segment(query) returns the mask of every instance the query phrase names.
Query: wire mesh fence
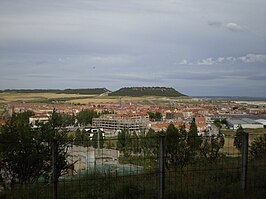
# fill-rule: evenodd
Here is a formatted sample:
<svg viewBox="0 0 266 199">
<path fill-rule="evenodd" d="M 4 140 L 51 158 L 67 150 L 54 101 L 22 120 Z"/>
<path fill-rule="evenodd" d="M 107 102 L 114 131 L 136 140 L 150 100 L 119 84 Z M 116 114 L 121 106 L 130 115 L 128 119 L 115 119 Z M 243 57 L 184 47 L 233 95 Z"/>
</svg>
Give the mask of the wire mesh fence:
<svg viewBox="0 0 266 199">
<path fill-rule="evenodd" d="M 44 199 L 51 198 L 79 199 L 96 198 L 207 198 L 231 198 L 235 197 L 258 198 L 265 196 L 266 190 L 266 159 L 255 159 L 247 155 L 247 166 L 243 162 L 243 158 L 244 150 L 238 149 L 234 146 L 234 136 L 223 136 L 220 140 L 216 137 L 202 137 L 204 136 L 189 138 L 181 136 L 177 137 L 169 137 L 161 136 L 149 137 L 139 136 L 127 138 L 106 138 L 102 140 L 98 140 L 94 144 L 91 139 L 85 140 L 75 140 L 64 147 L 67 165 L 60 174 L 58 182 L 54 180 L 53 175 L 56 164 L 59 160 L 51 154 L 51 163 L 54 165 L 51 170 L 46 176 L 42 176 L 32 183 L 16 183 L 12 189 L 9 185 L 8 176 L 4 174 L 4 170 L 1 169 L 1 198 L 23 199 L 24 198 Z M 249 136 L 249 145 L 254 140 L 255 136 Z M 199 137 L 201 141 L 197 147 L 193 147 L 197 141 Z M 28 159 L 32 159 L 32 154 L 28 154 Z M 1 146 L 8 144 L 0 141 Z M 45 144 L 53 145 L 53 141 Z M 19 143 L 7 143 L 10 145 Z M 243 172 L 247 173 L 243 178 Z M 57 186 L 55 190 L 55 182 Z"/>
</svg>

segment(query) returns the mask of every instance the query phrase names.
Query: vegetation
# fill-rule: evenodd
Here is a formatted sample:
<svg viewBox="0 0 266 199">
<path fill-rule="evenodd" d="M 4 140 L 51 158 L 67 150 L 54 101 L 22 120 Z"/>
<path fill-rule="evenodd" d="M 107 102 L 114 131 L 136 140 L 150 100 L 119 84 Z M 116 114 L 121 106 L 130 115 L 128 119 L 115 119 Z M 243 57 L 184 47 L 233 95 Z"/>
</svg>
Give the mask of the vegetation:
<svg viewBox="0 0 266 199">
<path fill-rule="evenodd" d="M 79 124 L 81 125 L 85 125 L 92 124 L 92 119 L 95 118 L 99 117 L 100 116 L 96 111 L 92 110 L 83 110 L 79 112 L 76 116 L 76 118 Z"/>
<path fill-rule="evenodd" d="M 263 135 L 255 138 L 250 147 L 250 152 L 251 156 L 255 159 L 262 159 L 266 160 L 266 134 Z"/>
<path fill-rule="evenodd" d="M 260 179 L 260 183 L 256 184 L 256 187 L 249 189 L 245 192 L 240 191 L 240 173 L 238 168 L 233 166 L 239 162 L 234 158 L 229 158 L 213 163 L 199 161 L 192 165 L 187 165 L 183 170 L 179 169 L 167 171 L 165 175 L 165 198 L 184 198 L 188 199 L 197 198 L 201 199 L 208 198 L 223 198 L 234 199 L 264 198 L 266 191 L 264 184 L 266 181 L 265 168 L 260 167 L 249 173 L 250 179 Z M 136 175 L 121 175 L 110 172 L 105 173 L 101 172 L 97 172 L 92 174 L 88 173 L 70 178 L 72 179 L 64 178 L 59 183 L 59 199 L 69 199 L 78 198 L 82 199 L 89 198 L 109 198 L 111 199 L 122 198 L 141 199 L 158 198 L 158 172 L 143 172 Z M 0 198 L 27 199 L 43 199 L 52 198 L 51 186 L 41 183 L 22 185 L 17 184 L 13 192 L 7 192 Z M 248 184 L 251 188 L 253 181 L 249 180 Z"/>
<path fill-rule="evenodd" d="M 210 137 L 205 137 L 203 140 L 203 142 L 200 149 L 201 153 L 205 158 L 209 158 L 210 160 L 214 160 L 219 158 L 222 155 L 218 152 L 224 147 L 225 140 L 223 135 L 220 131 L 217 136 L 213 135 Z"/>
<path fill-rule="evenodd" d="M 241 125 L 237 130 L 235 136 L 234 141 L 234 145 L 240 152 L 242 149 L 242 143 L 243 135 L 247 134 L 246 133 L 242 127 Z"/>
<path fill-rule="evenodd" d="M 77 129 L 75 133 L 74 144 L 77 145 L 87 147 L 91 146 L 91 141 L 88 133 L 84 128 L 81 132 L 80 129 Z"/>
<path fill-rule="evenodd" d="M 152 129 L 147 132 L 133 133 L 123 130 L 118 134 L 117 147 L 124 155 L 119 158 L 120 163 L 137 165 L 145 169 L 139 170 L 137 174 L 127 173 L 121 173 L 117 170 L 97 171 L 93 173 L 89 171 L 70 177 L 63 177 L 58 180 L 59 199 L 86 198 L 157 198 L 158 188 L 158 153 L 160 136 L 165 135 L 166 161 L 168 165 L 165 175 L 165 198 L 264 198 L 266 193 L 265 152 L 266 136 L 255 139 L 250 148 L 250 153 L 253 158 L 249 166 L 247 183 L 249 188 L 244 194 L 240 190 L 240 157 L 226 157 L 219 151 L 224 145 L 224 137 L 220 132 L 217 136 L 207 137 L 198 136 L 196 123 L 193 121 L 188 132 L 184 125 L 178 129 L 172 124 L 164 131 L 157 133 Z M 29 198 L 42 199 L 52 197 L 52 188 L 48 181 L 40 181 L 40 175 L 49 177 L 51 169 L 51 141 L 56 137 L 59 173 L 58 171 L 57 179 L 68 166 L 65 160 L 67 156 L 66 151 L 69 139 L 65 133 L 62 121 L 60 121 L 61 115 L 54 112 L 47 124 L 39 124 L 39 128 L 33 129 L 28 123 L 28 118 L 32 113 L 27 112 L 14 115 L 9 123 L 1 128 L 0 135 L 0 168 L 11 173 L 16 173 L 12 191 L 5 190 L 0 193 L 0 198 L 29 199 Z M 97 132 L 91 142 L 87 132 L 78 130 L 74 142 L 78 142 L 83 146 L 98 146 L 98 137 Z M 100 147 L 104 147 L 106 143 L 100 143 Z M 0 186 L 3 181 L 3 175 L 0 179 Z M 6 167 L 13 164 L 13 167 Z M 21 165 L 20 167 L 14 165 Z"/>
<path fill-rule="evenodd" d="M 62 125 L 58 119 L 59 118 L 58 114 L 54 112 L 47 123 L 39 123 L 37 128 L 32 128 L 28 121 L 29 118 L 32 114 L 32 112 L 21 112 L 23 113 L 13 114 L 9 122 L 1 127 L 0 132 L 0 174 L 3 179 L 10 182 L 8 186 L 12 190 L 16 183 L 23 184 L 36 182 L 41 177 L 48 178 L 50 174 L 52 166 L 52 145 L 54 148 L 54 153 L 57 158 L 56 165 L 55 180 L 58 180 L 63 171 L 67 168 L 67 164 L 66 160 L 67 156 L 67 145 L 70 141 L 65 132 L 61 127 Z"/>
<path fill-rule="evenodd" d="M 147 96 L 161 96 L 172 97 L 176 97 L 185 96 L 172 88 L 160 87 L 126 87 L 118 90 L 109 94 L 109 96 L 130 96 L 134 97 Z"/>
<path fill-rule="evenodd" d="M 162 117 L 162 113 L 158 112 L 152 113 L 154 112 L 148 112 L 149 117 L 150 121 L 161 121 L 163 116 Z"/>
<path fill-rule="evenodd" d="M 111 92 L 108 89 L 104 88 L 95 88 L 89 89 L 91 88 L 88 88 L 84 89 L 66 89 L 62 90 L 58 89 L 11 89 L 1 90 L 0 92 L 9 92 L 26 93 L 49 93 L 66 94 L 90 94 L 88 95 L 95 94 L 100 94 L 108 92 Z"/>
<path fill-rule="evenodd" d="M 93 135 L 92 140 L 92 146 L 95 148 L 99 148 L 97 147 L 102 148 L 103 148 L 104 143 L 103 132 L 101 131 L 97 131 L 99 132 L 95 132 Z"/>
</svg>

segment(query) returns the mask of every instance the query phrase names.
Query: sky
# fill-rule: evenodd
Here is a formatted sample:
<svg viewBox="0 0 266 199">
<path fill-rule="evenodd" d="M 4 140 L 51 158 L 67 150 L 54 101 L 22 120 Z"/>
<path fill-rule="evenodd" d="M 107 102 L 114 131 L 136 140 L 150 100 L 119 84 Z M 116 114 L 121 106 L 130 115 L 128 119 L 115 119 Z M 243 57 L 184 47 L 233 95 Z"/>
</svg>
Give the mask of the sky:
<svg viewBox="0 0 266 199">
<path fill-rule="evenodd" d="M 113 91 L 122 87 L 141 86 L 161 86 L 172 87 L 184 94 L 194 96 L 243 96 L 266 97 L 266 0 L 260 0 L 133 0 L 0 0 L 0 89 L 54 89 L 77 88 L 106 88 Z"/>
</svg>

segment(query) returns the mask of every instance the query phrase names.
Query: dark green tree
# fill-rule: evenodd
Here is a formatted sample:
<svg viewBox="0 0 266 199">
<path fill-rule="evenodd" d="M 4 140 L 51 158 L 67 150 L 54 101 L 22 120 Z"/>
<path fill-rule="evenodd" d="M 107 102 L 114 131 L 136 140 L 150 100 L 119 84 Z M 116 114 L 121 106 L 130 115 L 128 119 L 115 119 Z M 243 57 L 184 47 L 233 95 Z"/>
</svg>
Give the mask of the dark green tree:
<svg viewBox="0 0 266 199">
<path fill-rule="evenodd" d="M 151 112 L 148 112 L 150 122 L 151 121 L 155 121 L 155 117 L 156 119 L 155 114 L 156 113 Z"/>
<path fill-rule="evenodd" d="M 102 148 L 103 148 L 104 142 L 103 132 L 101 131 L 96 131 L 98 132 L 94 132 L 92 139 L 92 146 L 95 148 L 99 148 L 97 147 Z"/>
<path fill-rule="evenodd" d="M 128 155 L 130 147 L 131 140 L 130 137 L 131 137 L 129 132 L 127 132 L 129 131 L 125 129 L 120 132 L 118 134 L 117 146 L 118 150 L 123 152 L 126 155 Z"/>
<path fill-rule="evenodd" d="M 60 123 L 57 119 L 58 115 L 54 112 L 47 123 L 39 123 L 37 128 L 32 128 L 31 124 L 29 124 L 29 116 L 32 115 L 25 111 L 25 113 L 13 114 L 12 118 L 7 123 L 7 124 L 1 127 L 0 132 L 0 153 L 1 171 L 8 175 L 12 188 L 16 182 L 23 184 L 35 182 L 37 180 L 41 177 L 46 177 L 50 175 L 52 164 L 52 147 L 55 139 L 57 162 L 56 160 L 57 167 L 55 175 L 54 175 L 58 181 L 59 176 L 67 169 L 68 164 L 66 160 L 67 156 L 67 152 L 68 138 L 65 131 L 59 127 Z"/>
<path fill-rule="evenodd" d="M 159 143 L 159 133 L 155 132 L 154 129 L 150 128 L 146 134 L 141 134 L 140 139 L 140 147 L 145 155 L 146 156 L 156 156 L 158 155 Z"/>
<path fill-rule="evenodd" d="M 157 121 L 161 121 L 163 116 L 162 117 L 162 113 L 160 112 L 156 112 L 155 115 L 155 120 Z"/>
<path fill-rule="evenodd" d="M 255 138 L 250 147 L 250 152 L 251 156 L 255 159 L 264 159 L 265 161 L 266 157 L 266 134 L 263 135 Z"/>
<path fill-rule="evenodd" d="M 92 119 L 95 118 L 96 118 L 100 116 L 96 111 L 92 110 L 83 110 L 79 112 L 76 116 L 76 118 L 79 124 L 84 125 L 92 124 Z"/>
<path fill-rule="evenodd" d="M 214 160 L 220 157 L 219 149 L 223 148 L 225 140 L 224 141 L 224 136 L 220 131 L 217 136 L 213 135 L 209 137 L 205 137 L 203 140 L 200 150 L 202 155 L 206 158 L 211 159 L 209 160 Z"/>
<path fill-rule="evenodd" d="M 236 132 L 234 139 L 234 141 L 233 145 L 240 151 L 242 150 L 242 142 L 243 136 L 245 133 L 244 128 L 243 130 L 242 126 L 239 126 L 239 127 Z"/>
<path fill-rule="evenodd" d="M 188 134 L 188 138 L 187 142 L 190 149 L 190 154 L 191 152 L 194 157 L 195 153 L 200 150 L 200 146 L 202 142 L 202 140 L 200 136 L 198 134 L 197 126 L 195 122 L 195 120 L 192 120 Z"/>
<path fill-rule="evenodd" d="M 140 151 L 140 141 L 139 137 L 136 132 L 133 132 L 132 136 L 130 137 L 131 141 L 131 143 L 130 147 L 132 152 L 135 153 L 139 153 Z"/>
<path fill-rule="evenodd" d="M 169 161 L 172 165 L 176 165 L 178 162 L 178 147 L 180 139 L 180 137 L 179 130 L 172 124 L 170 124 L 167 129 L 166 132 L 166 154 Z"/>
<path fill-rule="evenodd" d="M 162 113 L 158 112 L 153 113 L 155 112 L 148 112 L 149 118 L 151 121 L 161 121 L 162 119 Z"/>
<path fill-rule="evenodd" d="M 185 128 L 185 125 L 181 125 L 183 126 L 178 130 L 173 124 L 170 124 L 167 129 L 166 134 L 166 152 L 168 160 L 167 162 L 171 165 L 173 166 L 177 166 L 182 168 L 190 161 L 191 157 L 190 148 L 188 144 L 188 134 Z"/>
<path fill-rule="evenodd" d="M 80 129 L 77 129 L 75 133 L 74 143 L 77 145 L 86 147 L 91 146 L 91 142 L 90 137 L 88 132 L 87 132 L 84 128 L 81 132 Z"/>
</svg>

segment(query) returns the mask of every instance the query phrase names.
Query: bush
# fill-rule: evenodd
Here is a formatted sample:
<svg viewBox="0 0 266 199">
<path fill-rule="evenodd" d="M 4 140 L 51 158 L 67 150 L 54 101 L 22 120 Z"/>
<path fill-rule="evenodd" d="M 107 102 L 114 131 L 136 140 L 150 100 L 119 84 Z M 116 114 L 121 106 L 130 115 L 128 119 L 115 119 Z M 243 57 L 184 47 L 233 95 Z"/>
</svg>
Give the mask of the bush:
<svg viewBox="0 0 266 199">
<path fill-rule="evenodd" d="M 265 136 L 262 136 L 255 138 L 250 147 L 250 152 L 251 156 L 255 159 L 266 159 L 266 134 L 263 135 Z"/>
</svg>

